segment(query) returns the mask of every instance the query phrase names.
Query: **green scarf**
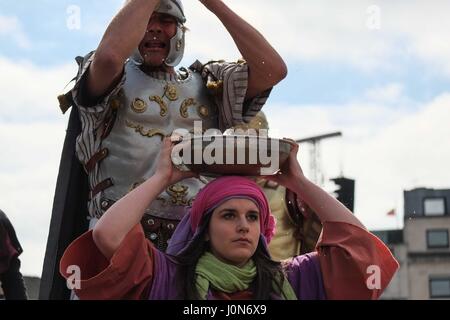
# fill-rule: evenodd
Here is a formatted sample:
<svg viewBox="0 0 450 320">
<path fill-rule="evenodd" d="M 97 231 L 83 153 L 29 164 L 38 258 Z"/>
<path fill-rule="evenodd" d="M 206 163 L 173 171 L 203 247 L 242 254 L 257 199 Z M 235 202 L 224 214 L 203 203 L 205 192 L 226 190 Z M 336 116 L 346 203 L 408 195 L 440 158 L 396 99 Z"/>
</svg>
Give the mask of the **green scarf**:
<svg viewBox="0 0 450 320">
<path fill-rule="evenodd" d="M 231 293 L 248 289 L 253 280 L 256 275 L 256 267 L 252 259 L 243 267 L 239 267 L 225 263 L 216 258 L 211 252 L 206 252 L 199 260 L 196 267 L 196 287 L 200 297 L 204 300 L 206 299 L 210 287 L 222 292 Z M 286 277 L 283 282 L 281 297 L 287 300 L 298 300 Z M 280 294 L 278 287 L 274 281 L 273 285 L 276 293 Z"/>
</svg>

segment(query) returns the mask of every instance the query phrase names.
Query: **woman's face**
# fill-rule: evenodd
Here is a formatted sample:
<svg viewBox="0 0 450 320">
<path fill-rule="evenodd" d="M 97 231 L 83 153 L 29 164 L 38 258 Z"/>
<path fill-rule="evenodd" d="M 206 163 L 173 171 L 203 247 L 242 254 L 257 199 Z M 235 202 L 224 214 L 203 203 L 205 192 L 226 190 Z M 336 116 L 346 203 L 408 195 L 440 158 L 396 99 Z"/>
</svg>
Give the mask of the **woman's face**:
<svg viewBox="0 0 450 320">
<path fill-rule="evenodd" d="M 241 266 L 245 265 L 255 252 L 257 247 L 260 235 L 260 215 L 258 207 L 253 201 L 246 199 L 232 199 L 225 202 L 213 211 L 208 229 L 207 238 L 210 242 L 211 251 L 216 257 L 223 261 L 237 266 Z"/>
</svg>

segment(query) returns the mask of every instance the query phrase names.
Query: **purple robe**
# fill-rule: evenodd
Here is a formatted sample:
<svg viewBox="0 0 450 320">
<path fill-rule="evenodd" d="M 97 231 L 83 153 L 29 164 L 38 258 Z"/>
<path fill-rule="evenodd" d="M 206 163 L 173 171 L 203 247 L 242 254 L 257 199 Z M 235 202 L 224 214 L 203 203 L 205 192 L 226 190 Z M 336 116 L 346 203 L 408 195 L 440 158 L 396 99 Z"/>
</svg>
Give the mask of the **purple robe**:
<svg viewBox="0 0 450 320">
<path fill-rule="evenodd" d="M 293 258 L 288 264 L 287 269 L 287 278 L 296 295 L 299 300 L 324 300 L 326 297 L 317 253 L 310 253 Z M 167 300 L 180 299 L 177 290 L 178 286 L 176 282 L 176 276 L 177 266 L 175 261 L 170 257 L 158 250 L 155 250 L 154 261 L 154 266 L 155 270 L 149 296 L 149 300 Z M 210 291 L 207 299 L 214 299 Z M 279 299 L 281 298 L 273 295 L 273 299 Z"/>
</svg>

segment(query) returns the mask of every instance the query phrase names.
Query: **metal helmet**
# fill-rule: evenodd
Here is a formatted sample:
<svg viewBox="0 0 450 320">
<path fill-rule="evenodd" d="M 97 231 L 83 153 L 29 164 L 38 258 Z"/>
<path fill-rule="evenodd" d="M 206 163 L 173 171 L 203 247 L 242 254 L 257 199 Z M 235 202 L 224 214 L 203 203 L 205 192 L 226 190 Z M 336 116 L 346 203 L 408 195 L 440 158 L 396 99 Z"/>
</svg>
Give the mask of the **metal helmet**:
<svg viewBox="0 0 450 320">
<path fill-rule="evenodd" d="M 182 59 L 184 54 L 185 44 L 185 29 L 183 24 L 186 22 L 186 18 L 184 14 L 183 4 L 182 6 L 181 0 L 161 0 L 159 4 L 155 9 L 154 12 L 166 14 L 173 16 L 177 19 L 177 31 L 175 35 L 170 39 L 170 49 L 167 57 L 164 62 L 165 65 L 172 67 L 174 67 L 180 63 Z M 143 64 L 144 60 L 138 48 L 136 48 L 131 57 L 134 62 L 138 64 Z"/>
</svg>

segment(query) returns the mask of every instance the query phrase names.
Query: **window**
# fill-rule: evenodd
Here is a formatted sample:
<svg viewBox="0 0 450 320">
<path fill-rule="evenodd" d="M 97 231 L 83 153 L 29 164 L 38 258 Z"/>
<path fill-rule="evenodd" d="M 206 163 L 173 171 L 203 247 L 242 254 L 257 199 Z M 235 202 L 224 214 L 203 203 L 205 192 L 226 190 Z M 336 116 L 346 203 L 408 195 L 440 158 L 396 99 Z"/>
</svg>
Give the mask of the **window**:
<svg viewBox="0 0 450 320">
<path fill-rule="evenodd" d="M 430 248 L 448 248 L 449 246 L 449 234 L 447 229 L 437 229 L 433 230 L 427 230 L 427 247 Z"/>
<path fill-rule="evenodd" d="M 440 216 L 445 215 L 446 211 L 445 204 L 445 198 L 441 197 L 443 198 L 428 198 L 424 199 L 424 215 L 427 216 Z"/>
<path fill-rule="evenodd" d="M 430 297 L 433 298 L 449 298 L 450 296 L 450 277 L 446 278 L 431 278 L 429 281 L 430 293 Z"/>
</svg>

